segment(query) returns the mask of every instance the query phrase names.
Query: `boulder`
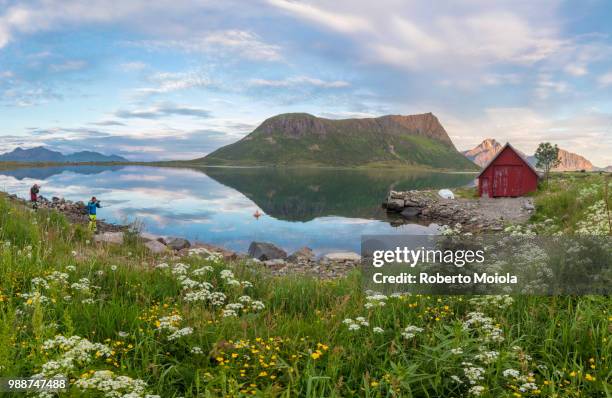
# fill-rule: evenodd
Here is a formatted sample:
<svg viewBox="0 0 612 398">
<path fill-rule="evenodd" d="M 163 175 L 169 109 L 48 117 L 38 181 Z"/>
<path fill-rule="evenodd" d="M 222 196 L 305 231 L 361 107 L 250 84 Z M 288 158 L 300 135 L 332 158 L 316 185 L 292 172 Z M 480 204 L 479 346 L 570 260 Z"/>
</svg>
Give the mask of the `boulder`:
<svg viewBox="0 0 612 398">
<path fill-rule="evenodd" d="M 323 257 L 324 260 L 336 262 L 357 261 L 361 261 L 361 257 L 359 254 L 352 252 L 334 252 L 326 254 Z"/>
<path fill-rule="evenodd" d="M 123 244 L 124 239 L 124 235 L 123 232 L 103 232 L 105 233 L 98 234 L 94 236 L 94 241 L 100 243 L 119 244 L 119 245 Z"/>
<path fill-rule="evenodd" d="M 170 237 L 166 239 L 166 246 L 174 250 L 178 251 L 184 249 L 189 248 L 191 245 L 189 241 L 183 238 L 174 237 Z"/>
<path fill-rule="evenodd" d="M 407 207 L 420 207 L 421 205 L 421 204 L 415 201 L 408 199 L 407 198 L 404 202 L 404 206 Z"/>
<path fill-rule="evenodd" d="M 306 261 L 310 261 L 315 259 L 315 255 L 311 248 L 306 247 L 302 247 L 290 255 L 287 259 L 287 260 L 291 262 Z"/>
<path fill-rule="evenodd" d="M 160 242 L 156 240 L 150 240 L 146 242 L 145 241 L 144 245 L 151 253 L 155 254 L 159 254 L 164 252 L 167 250 L 167 246 Z"/>
<path fill-rule="evenodd" d="M 395 210 L 397 211 L 403 209 L 405 206 L 405 201 L 402 199 L 389 198 L 386 202 L 386 208 L 389 210 Z"/>
<path fill-rule="evenodd" d="M 417 207 L 406 207 L 400 213 L 402 217 L 407 218 L 413 218 L 417 216 L 421 213 L 421 209 Z"/>
<path fill-rule="evenodd" d="M 151 241 L 159 241 L 160 243 L 164 243 L 162 242 L 163 238 L 161 236 L 145 232 L 141 232 L 140 234 L 139 232 L 139 237 L 144 241 L 146 242 Z"/>
<path fill-rule="evenodd" d="M 249 246 L 248 253 L 250 257 L 258 259 L 262 261 L 268 260 L 279 259 L 283 259 L 287 258 L 287 254 L 285 251 L 270 243 L 264 242 L 257 242 L 253 241 Z"/>
</svg>

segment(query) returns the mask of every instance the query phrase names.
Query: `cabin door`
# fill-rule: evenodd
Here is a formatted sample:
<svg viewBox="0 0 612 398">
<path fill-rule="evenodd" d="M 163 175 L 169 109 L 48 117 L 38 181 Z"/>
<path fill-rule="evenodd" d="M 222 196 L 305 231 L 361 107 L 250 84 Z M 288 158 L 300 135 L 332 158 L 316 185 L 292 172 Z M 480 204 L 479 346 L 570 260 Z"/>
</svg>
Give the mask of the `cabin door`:
<svg viewBox="0 0 612 398">
<path fill-rule="evenodd" d="M 489 198 L 491 197 L 489 189 L 489 179 L 486 177 L 482 177 L 480 181 L 481 181 L 481 197 Z"/>
<path fill-rule="evenodd" d="M 494 166 L 493 175 L 493 196 L 497 197 L 520 196 L 520 191 L 522 184 L 522 166 Z"/>
</svg>

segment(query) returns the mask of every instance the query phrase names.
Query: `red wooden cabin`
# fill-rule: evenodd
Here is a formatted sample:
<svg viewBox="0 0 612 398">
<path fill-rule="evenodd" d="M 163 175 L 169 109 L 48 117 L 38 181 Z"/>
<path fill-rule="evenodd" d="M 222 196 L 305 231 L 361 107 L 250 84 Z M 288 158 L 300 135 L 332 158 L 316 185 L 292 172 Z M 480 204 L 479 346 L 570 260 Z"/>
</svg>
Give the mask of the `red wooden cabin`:
<svg viewBox="0 0 612 398">
<path fill-rule="evenodd" d="M 489 163 L 484 168 L 478 176 L 478 184 L 479 196 L 483 197 L 517 197 L 536 190 L 538 182 L 539 176 L 535 168 L 528 163 L 519 152 L 514 149 L 508 142 Z"/>
</svg>

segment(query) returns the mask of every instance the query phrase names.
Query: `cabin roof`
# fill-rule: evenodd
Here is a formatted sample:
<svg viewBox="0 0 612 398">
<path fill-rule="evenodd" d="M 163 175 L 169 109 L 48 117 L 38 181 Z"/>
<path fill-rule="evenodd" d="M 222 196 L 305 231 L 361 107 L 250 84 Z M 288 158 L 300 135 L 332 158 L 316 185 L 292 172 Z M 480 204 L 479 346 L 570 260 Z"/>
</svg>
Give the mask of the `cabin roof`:
<svg viewBox="0 0 612 398">
<path fill-rule="evenodd" d="M 496 160 L 499 156 L 506 148 L 510 148 L 534 173 L 539 179 L 540 176 L 536 169 L 524 158 L 522 154 L 518 151 L 508 142 L 507 142 L 501 150 L 495 155 L 493 159 L 491 159 L 478 175 L 476 178 L 479 178 Z"/>
</svg>

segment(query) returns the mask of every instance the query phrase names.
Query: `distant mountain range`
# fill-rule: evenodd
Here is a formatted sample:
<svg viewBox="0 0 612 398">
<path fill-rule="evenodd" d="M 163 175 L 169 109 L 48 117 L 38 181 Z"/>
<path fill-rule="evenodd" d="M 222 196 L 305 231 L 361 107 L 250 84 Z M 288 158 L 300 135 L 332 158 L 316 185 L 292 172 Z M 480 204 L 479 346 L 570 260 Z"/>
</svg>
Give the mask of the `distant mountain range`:
<svg viewBox="0 0 612 398">
<path fill-rule="evenodd" d="M 444 128 L 432 113 L 405 116 L 401 115 L 390 115 L 374 118 L 336 120 L 317 117 L 304 113 L 280 114 L 266 120 L 251 133 L 237 142 L 223 147 L 193 162 L 211 165 L 234 165 L 335 166 L 390 165 L 418 166 L 432 168 L 462 170 L 474 170 L 477 168 L 457 151 Z"/>
<path fill-rule="evenodd" d="M 492 138 L 487 138 L 474 148 L 462 152 L 467 158 L 479 166 L 483 167 L 488 164 L 504 146 Z M 584 170 L 588 171 L 603 170 L 596 167 L 588 160 L 582 156 L 559 148 L 559 156 L 560 164 L 553 171 L 573 171 Z M 523 156 L 528 162 L 534 166 L 537 162 L 534 155 L 528 156 L 521 152 Z M 612 169 L 611 165 L 606 169 Z"/>
<path fill-rule="evenodd" d="M 125 162 L 128 160 L 118 155 L 104 155 L 97 152 L 87 151 L 83 151 L 65 155 L 59 152 L 50 150 L 42 146 L 28 149 L 16 148 L 11 152 L 5 153 L 0 155 L 0 162 L 41 162 L 64 163 L 93 162 Z"/>
</svg>

